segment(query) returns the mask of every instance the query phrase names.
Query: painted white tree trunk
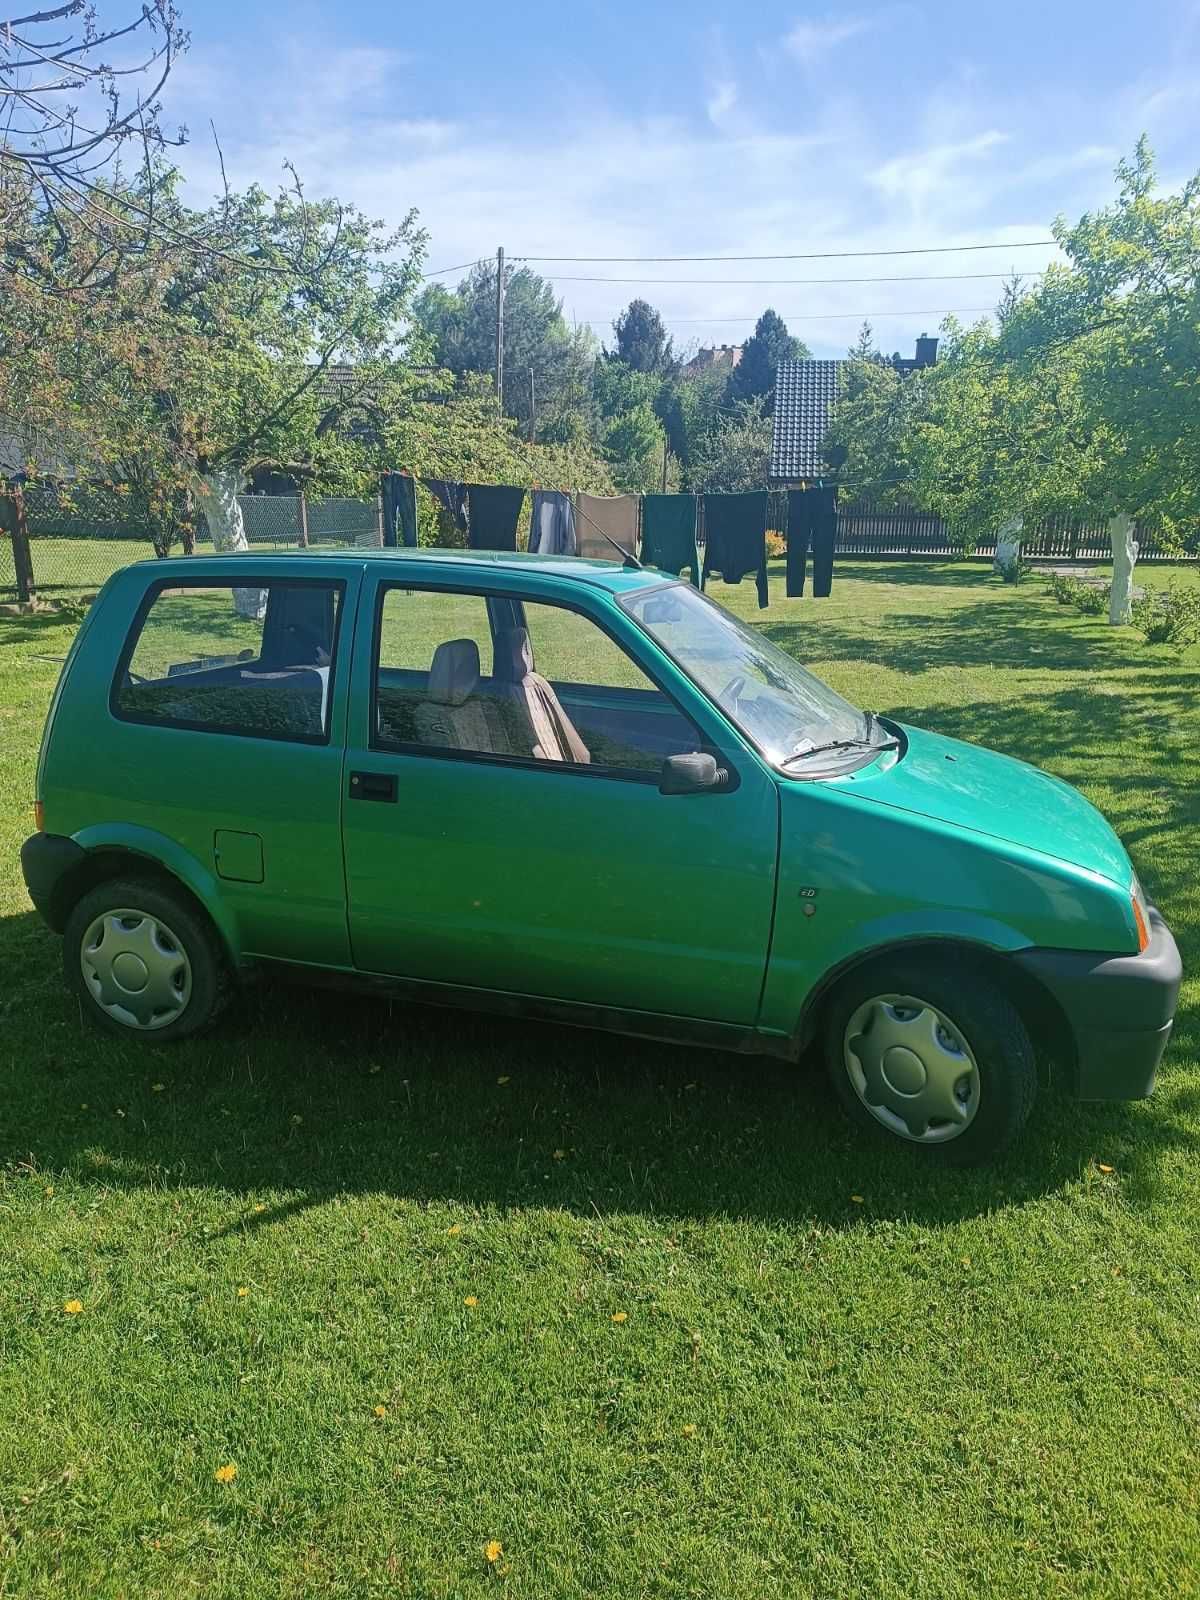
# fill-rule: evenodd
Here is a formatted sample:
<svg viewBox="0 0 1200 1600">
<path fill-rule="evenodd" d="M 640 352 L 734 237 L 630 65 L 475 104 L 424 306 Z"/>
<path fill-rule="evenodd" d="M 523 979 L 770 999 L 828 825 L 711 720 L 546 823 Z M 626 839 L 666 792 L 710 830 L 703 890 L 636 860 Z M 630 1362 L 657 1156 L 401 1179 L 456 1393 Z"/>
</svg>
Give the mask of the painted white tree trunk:
<svg viewBox="0 0 1200 1600">
<path fill-rule="evenodd" d="M 204 512 L 215 549 L 222 552 L 239 552 L 249 550 L 244 521 L 238 497 L 243 483 L 243 475 L 239 468 L 226 466 L 196 477 L 195 496 L 198 506 Z M 234 589 L 234 600 L 238 615 L 253 620 L 261 620 L 265 614 L 267 593 L 258 589 Z"/>
<path fill-rule="evenodd" d="M 1131 618 L 1132 588 L 1133 573 L 1139 550 L 1138 542 L 1133 537 L 1134 526 L 1132 518 L 1124 512 L 1110 519 L 1108 527 L 1113 559 L 1113 577 L 1110 596 L 1109 619 L 1111 625 L 1129 624 Z"/>
<path fill-rule="evenodd" d="M 1021 547 L 1023 528 L 1023 516 L 1015 515 L 1006 519 L 997 532 L 993 572 L 1003 575 L 1007 569 L 1019 560 Z"/>
</svg>

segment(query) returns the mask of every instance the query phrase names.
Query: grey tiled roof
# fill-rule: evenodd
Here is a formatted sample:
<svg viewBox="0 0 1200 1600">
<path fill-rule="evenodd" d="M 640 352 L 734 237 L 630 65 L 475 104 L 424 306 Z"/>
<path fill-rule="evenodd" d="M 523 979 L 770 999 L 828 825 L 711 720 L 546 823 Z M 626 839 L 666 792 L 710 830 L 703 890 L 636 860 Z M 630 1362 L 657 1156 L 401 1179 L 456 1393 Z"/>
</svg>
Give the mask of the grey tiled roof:
<svg viewBox="0 0 1200 1600">
<path fill-rule="evenodd" d="M 842 359 L 786 361 L 778 366 L 776 374 L 773 443 L 770 473 L 771 480 L 787 482 L 828 473 L 829 467 L 822 452 L 831 406 L 836 395 Z"/>
</svg>

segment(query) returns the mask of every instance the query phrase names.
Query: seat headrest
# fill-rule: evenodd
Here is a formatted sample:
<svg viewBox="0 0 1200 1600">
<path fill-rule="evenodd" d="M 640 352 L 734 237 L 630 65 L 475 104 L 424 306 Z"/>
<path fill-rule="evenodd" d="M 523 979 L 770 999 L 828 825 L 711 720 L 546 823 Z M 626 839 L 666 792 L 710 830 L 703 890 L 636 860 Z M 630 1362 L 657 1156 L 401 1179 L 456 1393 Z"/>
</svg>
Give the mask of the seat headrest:
<svg viewBox="0 0 1200 1600">
<path fill-rule="evenodd" d="M 444 642 L 437 647 L 430 668 L 428 691 L 430 699 L 439 704 L 454 706 L 461 706 L 476 689 L 480 675 L 480 658 L 477 644 L 471 639 L 457 639 Z"/>
<path fill-rule="evenodd" d="M 534 670 L 534 660 L 527 630 L 523 627 L 514 627 L 501 632 L 496 638 L 497 676 L 511 682 L 519 683 Z"/>
</svg>

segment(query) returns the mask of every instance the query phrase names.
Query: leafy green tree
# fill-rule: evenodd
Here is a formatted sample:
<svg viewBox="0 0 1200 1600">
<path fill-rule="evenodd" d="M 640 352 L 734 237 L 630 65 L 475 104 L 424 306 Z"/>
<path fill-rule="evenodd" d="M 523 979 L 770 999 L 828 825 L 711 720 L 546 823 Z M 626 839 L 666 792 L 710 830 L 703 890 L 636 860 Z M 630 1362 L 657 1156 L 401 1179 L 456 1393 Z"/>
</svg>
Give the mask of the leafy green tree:
<svg viewBox="0 0 1200 1600">
<path fill-rule="evenodd" d="M 763 399 L 767 415 L 773 412 L 776 369 L 782 361 L 809 359 L 811 353 L 800 340 L 790 335 L 785 323 L 774 310 L 768 308 L 758 320 L 754 334 L 743 347 L 741 359 L 729 375 L 725 403 L 732 405 L 739 401 Z"/>
<path fill-rule="evenodd" d="M 690 488 L 698 492 L 735 492 L 759 489 L 765 486 L 771 456 L 773 423 L 766 410 L 765 401 L 761 398 L 738 402 L 729 410 L 719 415 L 712 430 L 701 441 L 689 475 Z"/>
<path fill-rule="evenodd" d="M 562 433 L 564 416 L 585 406 L 597 343 L 589 328 L 568 326 L 551 284 L 526 267 L 506 267 L 504 317 L 504 410 L 529 429 L 535 413 L 539 432 Z M 418 295 L 412 307 L 416 328 L 426 335 L 434 361 L 458 376 L 468 373 L 495 374 L 496 264 L 482 261 L 453 292 L 440 285 L 430 285 Z"/>
<path fill-rule="evenodd" d="M 660 313 L 642 298 L 634 298 L 613 324 L 616 340 L 615 357 L 637 372 L 668 376 L 674 371 L 672 340 L 668 337 Z"/>
</svg>

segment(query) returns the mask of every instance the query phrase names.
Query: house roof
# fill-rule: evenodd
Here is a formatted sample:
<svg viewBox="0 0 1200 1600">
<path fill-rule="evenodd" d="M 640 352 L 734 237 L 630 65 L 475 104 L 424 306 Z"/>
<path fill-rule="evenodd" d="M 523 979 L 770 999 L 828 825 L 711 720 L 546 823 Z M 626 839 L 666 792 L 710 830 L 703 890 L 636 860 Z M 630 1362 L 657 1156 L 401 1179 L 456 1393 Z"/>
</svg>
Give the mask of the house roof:
<svg viewBox="0 0 1200 1600">
<path fill-rule="evenodd" d="M 828 473 L 829 466 L 822 453 L 829 420 L 829 414 L 837 393 L 840 370 L 846 363 L 839 359 L 784 361 L 777 367 L 775 388 L 773 445 L 769 475 L 771 480 L 787 482 Z"/>
</svg>

